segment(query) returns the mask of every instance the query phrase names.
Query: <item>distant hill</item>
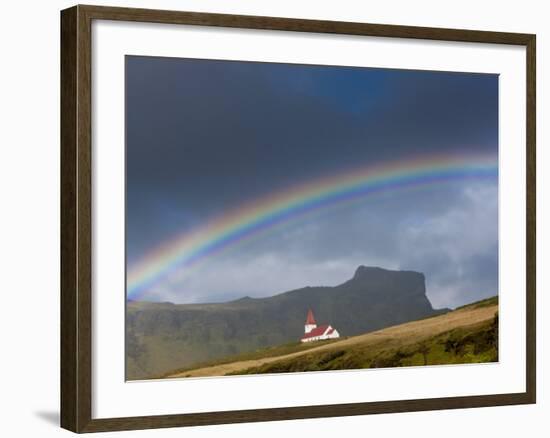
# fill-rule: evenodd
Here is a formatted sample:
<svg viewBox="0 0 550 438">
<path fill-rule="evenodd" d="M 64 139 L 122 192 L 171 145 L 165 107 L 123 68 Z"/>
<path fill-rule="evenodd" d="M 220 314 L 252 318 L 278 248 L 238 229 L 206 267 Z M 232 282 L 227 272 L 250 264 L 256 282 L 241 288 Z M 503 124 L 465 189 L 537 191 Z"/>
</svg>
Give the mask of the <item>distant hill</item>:
<svg viewBox="0 0 550 438">
<path fill-rule="evenodd" d="M 136 302 L 128 302 L 126 323 L 127 379 L 131 380 L 152 377 L 174 369 L 272 346 L 293 342 L 302 336 L 305 317 L 308 309 L 312 309 L 319 324 L 327 323 L 333 325 L 342 336 L 351 336 L 447 312 L 448 309 L 434 309 L 426 295 L 424 274 L 411 271 L 394 271 L 373 267 L 359 266 L 352 279 L 334 287 L 307 287 L 264 298 L 255 299 L 248 297 L 225 303 L 201 304 L 183 304 Z"/>
</svg>

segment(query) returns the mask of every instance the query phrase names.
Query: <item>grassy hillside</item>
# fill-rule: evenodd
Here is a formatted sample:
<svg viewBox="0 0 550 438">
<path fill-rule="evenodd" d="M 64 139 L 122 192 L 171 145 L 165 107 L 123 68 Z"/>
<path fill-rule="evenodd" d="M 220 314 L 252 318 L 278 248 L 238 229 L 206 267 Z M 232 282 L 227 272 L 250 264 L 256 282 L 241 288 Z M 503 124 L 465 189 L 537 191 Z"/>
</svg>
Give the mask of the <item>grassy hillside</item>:
<svg viewBox="0 0 550 438">
<path fill-rule="evenodd" d="M 352 337 L 306 344 L 292 343 L 226 358 L 222 360 L 206 362 L 196 367 L 187 367 L 167 373 L 162 377 L 194 377 L 216 375 L 232 375 L 354 369 L 489 362 L 498 361 L 498 298 L 494 298 L 467 305 L 446 314 L 419 320 Z"/>
<path fill-rule="evenodd" d="M 289 343 L 277 346 L 259 349 L 249 352 L 230 356 L 217 360 L 213 360 L 197 364 L 197 365 L 189 367 L 184 367 L 161 374 L 162 375 L 151 377 L 154 378 L 162 378 L 169 377 L 175 374 L 184 374 L 188 371 L 198 369 L 244 361 L 252 361 L 260 359 L 284 356 L 290 354 L 307 351 L 320 346 L 321 345 L 328 345 L 338 341 L 336 340 L 325 340 L 313 343 L 303 343 L 299 341 Z"/>
<path fill-rule="evenodd" d="M 494 316 L 493 321 L 484 322 L 470 327 L 455 329 L 420 342 L 410 344 L 404 343 L 401 347 L 388 349 L 381 345 L 373 346 L 369 345 L 338 349 L 302 355 L 296 358 L 285 360 L 234 372 L 227 375 L 294 372 L 395 367 L 429 365 L 476 363 L 494 362 L 498 361 L 498 316 Z"/>
</svg>

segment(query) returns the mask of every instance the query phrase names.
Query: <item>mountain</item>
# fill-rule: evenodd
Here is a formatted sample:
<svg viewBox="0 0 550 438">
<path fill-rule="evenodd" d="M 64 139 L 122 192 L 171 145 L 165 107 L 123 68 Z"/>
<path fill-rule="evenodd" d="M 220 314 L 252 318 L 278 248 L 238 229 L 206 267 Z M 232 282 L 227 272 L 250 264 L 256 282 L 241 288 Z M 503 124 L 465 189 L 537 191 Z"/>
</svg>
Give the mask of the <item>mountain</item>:
<svg viewBox="0 0 550 438">
<path fill-rule="evenodd" d="M 153 377 L 175 368 L 189 366 L 214 359 L 295 341 L 302 336 L 306 313 L 310 307 L 313 311 L 318 324 L 330 324 L 338 330 L 341 336 L 351 336 L 446 312 L 447 309 L 434 310 L 426 295 L 424 274 L 411 271 L 393 271 L 380 268 L 359 266 L 351 279 L 336 287 L 307 287 L 264 298 L 245 297 L 231 302 L 206 304 L 187 304 L 127 302 L 126 331 L 127 379 L 132 380 Z"/>
</svg>

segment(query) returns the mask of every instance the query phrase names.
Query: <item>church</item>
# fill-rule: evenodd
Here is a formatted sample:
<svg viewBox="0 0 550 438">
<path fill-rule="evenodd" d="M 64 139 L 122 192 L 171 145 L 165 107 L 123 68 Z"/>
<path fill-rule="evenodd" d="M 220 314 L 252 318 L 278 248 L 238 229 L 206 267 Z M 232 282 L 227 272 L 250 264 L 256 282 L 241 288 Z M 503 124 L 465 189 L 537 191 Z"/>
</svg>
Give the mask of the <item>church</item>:
<svg viewBox="0 0 550 438">
<path fill-rule="evenodd" d="M 305 326 L 305 334 L 301 337 L 301 342 L 308 342 L 338 338 L 340 337 L 338 331 L 330 325 L 325 325 L 317 326 L 313 313 L 311 309 L 309 309 L 307 315 Z"/>
</svg>

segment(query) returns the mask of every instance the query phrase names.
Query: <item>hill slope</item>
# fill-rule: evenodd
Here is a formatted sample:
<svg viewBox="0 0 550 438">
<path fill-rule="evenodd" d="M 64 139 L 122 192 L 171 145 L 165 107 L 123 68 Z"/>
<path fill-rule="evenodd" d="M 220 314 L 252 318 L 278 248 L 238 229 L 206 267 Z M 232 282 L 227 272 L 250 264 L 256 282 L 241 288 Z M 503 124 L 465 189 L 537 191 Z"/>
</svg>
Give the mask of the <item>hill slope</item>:
<svg viewBox="0 0 550 438">
<path fill-rule="evenodd" d="M 476 303 L 442 315 L 394 326 L 377 331 L 340 340 L 314 343 L 303 345 L 297 343 L 258 351 L 216 364 L 212 364 L 198 368 L 176 370 L 161 377 L 198 377 L 228 375 L 311 371 L 338 369 L 351 369 L 481 362 L 489 362 L 498 360 L 498 301 L 494 297 L 491 302 L 480 304 Z"/>
<path fill-rule="evenodd" d="M 295 341 L 303 334 L 303 324 L 308 308 L 312 309 L 319 324 L 330 323 L 344 336 L 351 336 L 438 314 L 447 310 L 434 310 L 426 295 L 424 274 L 410 271 L 396 271 L 360 266 L 351 280 L 334 287 L 307 287 L 260 299 L 244 298 L 226 303 L 177 305 L 169 303 L 128 302 L 126 324 L 127 378 L 131 380 L 151 377 L 179 367 L 185 367 L 211 360 Z"/>
</svg>

